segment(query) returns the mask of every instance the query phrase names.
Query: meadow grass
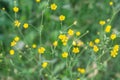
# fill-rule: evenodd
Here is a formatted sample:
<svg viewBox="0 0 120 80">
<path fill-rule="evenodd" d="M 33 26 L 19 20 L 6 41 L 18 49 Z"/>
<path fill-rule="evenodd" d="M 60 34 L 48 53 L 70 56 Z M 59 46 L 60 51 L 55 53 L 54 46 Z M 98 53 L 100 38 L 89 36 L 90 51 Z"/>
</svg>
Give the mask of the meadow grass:
<svg viewBox="0 0 120 80">
<path fill-rule="evenodd" d="M 0 80 L 120 80 L 120 69 L 119 64 L 120 66 L 119 58 L 120 58 L 119 54 L 120 38 L 120 31 L 119 25 L 120 17 L 120 1 L 118 0 L 60 0 L 5 0 L 0 0 Z"/>
</svg>

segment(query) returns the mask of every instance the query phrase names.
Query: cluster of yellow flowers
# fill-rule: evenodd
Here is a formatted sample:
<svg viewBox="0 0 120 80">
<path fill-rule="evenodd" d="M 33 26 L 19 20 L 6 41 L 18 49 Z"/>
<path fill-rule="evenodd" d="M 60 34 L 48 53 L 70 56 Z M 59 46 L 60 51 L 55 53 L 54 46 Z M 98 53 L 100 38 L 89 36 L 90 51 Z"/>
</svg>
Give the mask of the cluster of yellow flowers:
<svg viewBox="0 0 120 80">
<path fill-rule="evenodd" d="M 119 49 L 119 45 L 114 45 L 113 49 L 111 51 L 111 55 L 112 57 L 116 57 L 118 54 Z"/>
<path fill-rule="evenodd" d="M 17 35 L 13 40 L 10 45 L 12 47 L 14 47 L 20 39 Z M 14 55 L 14 50 L 12 49 L 9 51 L 10 55 Z"/>
<path fill-rule="evenodd" d="M 65 34 L 60 34 L 58 38 L 60 39 L 64 46 L 68 45 L 67 44 L 68 38 Z"/>
<path fill-rule="evenodd" d="M 99 50 L 99 47 L 96 45 L 100 43 L 100 39 L 98 38 L 97 38 L 93 41 L 95 42 L 91 41 L 89 42 L 89 46 L 92 47 L 93 47 L 93 51 L 96 52 L 100 51 Z"/>
<path fill-rule="evenodd" d="M 20 23 L 21 25 L 20 21 L 16 20 L 14 22 L 14 26 L 16 27 L 20 27 Z M 29 25 L 28 23 L 24 23 L 23 26 L 24 29 L 26 29 L 30 26 Z"/>
<path fill-rule="evenodd" d="M 17 42 L 18 42 L 20 38 L 19 38 L 17 35 L 11 43 L 11 46 L 15 46 Z"/>
</svg>

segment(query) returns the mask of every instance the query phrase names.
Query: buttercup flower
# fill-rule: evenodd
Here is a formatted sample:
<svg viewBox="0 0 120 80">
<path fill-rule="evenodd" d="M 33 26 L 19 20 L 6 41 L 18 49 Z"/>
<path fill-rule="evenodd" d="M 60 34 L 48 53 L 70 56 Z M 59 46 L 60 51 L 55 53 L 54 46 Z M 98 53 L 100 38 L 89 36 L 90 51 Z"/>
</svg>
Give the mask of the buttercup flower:
<svg viewBox="0 0 120 80">
<path fill-rule="evenodd" d="M 17 36 L 14 38 L 14 41 L 17 41 L 15 42 L 19 41 L 20 38 Z"/>
<path fill-rule="evenodd" d="M 48 62 L 43 62 L 42 64 L 42 68 L 46 68 L 48 64 Z"/>
<path fill-rule="evenodd" d="M 100 51 L 99 50 L 99 49 L 95 44 L 93 47 L 93 51 L 96 52 Z"/>
<path fill-rule="evenodd" d="M 100 43 L 100 39 L 96 38 L 98 39 L 95 39 L 95 43 L 97 44 Z"/>
<path fill-rule="evenodd" d="M 110 32 L 111 28 L 111 25 L 107 25 L 105 29 L 106 34 L 107 33 Z"/>
<path fill-rule="evenodd" d="M 32 48 L 36 48 L 37 46 L 38 45 L 34 44 L 33 43 Z"/>
<path fill-rule="evenodd" d="M 82 74 L 84 74 L 86 72 L 84 68 L 78 68 L 78 71 Z"/>
<path fill-rule="evenodd" d="M 16 14 L 19 10 L 19 8 L 18 7 L 14 7 L 13 10 Z"/>
<path fill-rule="evenodd" d="M 63 52 L 62 55 L 63 58 L 67 58 L 68 57 L 68 53 L 67 52 Z"/>
<path fill-rule="evenodd" d="M 74 47 L 72 51 L 72 52 L 76 54 L 77 53 L 79 53 L 79 48 L 78 47 Z"/>
<path fill-rule="evenodd" d="M 36 0 L 37 4 L 38 3 L 42 0 Z"/>
<path fill-rule="evenodd" d="M 39 55 L 40 54 L 43 54 L 45 52 L 45 48 L 44 47 L 40 47 L 38 50 Z"/>
<path fill-rule="evenodd" d="M 16 27 L 20 27 L 20 25 L 21 23 L 17 20 L 14 21 L 14 26 Z"/>
<path fill-rule="evenodd" d="M 112 0 L 111 2 L 110 0 L 109 5 L 112 6 L 113 4 Z"/>
<path fill-rule="evenodd" d="M 58 45 L 58 41 L 54 41 L 53 44 L 54 48 L 55 47 Z"/>
<path fill-rule="evenodd" d="M 26 29 L 30 26 L 29 25 L 28 23 L 24 23 L 23 27 Z"/>
<path fill-rule="evenodd" d="M 78 31 L 76 32 L 76 36 L 80 36 L 81 33 Z"/>
<path fill-rule="evenodd" d="M 116 34 L 114 33 L 113 34 L 112 33 L 110 37 L 113 41 L 116 37 Z"/>
<path fill-rule="evenodd" d="M 106 22 L 102 20 L 98 23 L 102 26 L 106 23 Z"/>
<path fill-rule="evenodd" d="M 59 18 L 60 21 L 64 21 L 65 20 L 65 16 L 64 15 L 60 15 Z"/>
<path fill-rule="evenodd" d="M 10 55 L 14 55 L 14 50 L 12 49 L 9 51 Z"/>
<path fill-rule="evenodd" d="M 53 5 L 52 3 L 50 7 L 51 9 L 52 10 L 56 10 L 57 8 L 57 6 L 54 2 Z"/>
<path fill-rule="evenodd" d="M 71 29 L 70 30 L 69 28 L 68 33 L 71 37 L 74 33 L 75 32 Z"/>
</svg>

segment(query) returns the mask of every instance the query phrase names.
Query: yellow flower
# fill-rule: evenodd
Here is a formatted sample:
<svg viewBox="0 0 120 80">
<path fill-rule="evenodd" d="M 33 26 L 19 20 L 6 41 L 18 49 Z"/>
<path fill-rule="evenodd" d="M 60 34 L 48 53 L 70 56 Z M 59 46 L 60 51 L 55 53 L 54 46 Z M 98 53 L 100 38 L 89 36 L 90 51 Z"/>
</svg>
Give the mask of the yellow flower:
<svg viewBox="0 0 120 80">
<path fill-rule="evenodd" d="M 93 47 L 93 51 L 96 52 L 100 51 L 99 50 L 99 49 L 95 44 Z"/>
<path fill-rule="evenodd" d="M 112 6 L 113 4 L 112 0 L 111 2 L 110 0 L 109 5 Z"/>
<path fill-rule="evenodd" d="M 52 4 L 51 5 L 51 10 L 56 10 L 57 9 L 57 5 L 54 3 Z"/>
<path fill-rule="evenodd" d="M 72 52 L 76 54 L 77 53 L 79 53 L 79 48 L 78 47 L 74 47 L 72 51 Z"/>
<path fill-rule="evenodd" d="M 83 46 L 84 44 L 84 42 L 80 41 L 78 41 L 77 46 Z"/>
<path fill-rule="evenodd" d="M 58 41 L 54 41 L 53 44 L 54 48 L 55 47 L 58 45 Z"/>
<path fill-rule="evenodd" d="M 81 33 L 78 31 L 77 33 L 76 31 L 76 36 L 80 36 Z"/>
<path fill-rule="evenodd" d="M 113 50 L 118 51 L 119 49 L 119 45 L 114 45 Z"/>
<path fill-rule="evenodd" d="M 14 50 L 12 49 L 9 51 L 10 55 L 14 55 Z"/>
<path fill-rule="evenodd" d="M 79 78 L 76 80 L 81 80 Z"/>
<path fill-rule="evenodd" d="M 37 47 L 35 43 L 34 45 L 33 43 L 32 48 L 36 48 Z"/>
<path fill-rule="evenodd" d="M 72 43 L 73 46 L 76 46 L 77 44 L 74 40 Z"/>
<path fill-rule="evenodd" d="M 63 58 L 67 58 L 68 57 L 68 53 L 67 52 L 63 52 L 62 55 Z"/>
<path fill-rule="evenodd" d="M 82 74 L 83 74 L 87 71 L 83 68 L 78 68 L 78 71 Z"/>
<path fill-rule="evenodd" d="M 111 55 L 110 53 L 111 57 L 116 57 L 118 54 L 119 49 L 119 45 L 114 45 L 113 49 L 111 51 Z"/>
<path fill-rule="evenodd" d="M 116 57 L 118 53 L 117 51 L 113 50 L 112 50 L 110 55 L 112 56 L 110 57 Z"/>
<path fill-rule="evenodd" d="M 19 27 L 21 23 L 17 20 L 14 21 L 14 26 L 17 27 Z"/>
<path fill-rule="evenodd" d="M 95 39 L 95 43 L 97 44 L 100 43 L 100 39 L 96 38 L 98 39 Z"/>
<path fill-rule="evenodd" d="M 77 23 L 77 21 L 75 21 L 74 20 L 73 25 L 76 25 Z"/>
<path fill-rule="evenodd" d="M 113 33 L 113 35 L 112 33 L 110 37 L 113 41 L 116 37 L 116 34 Z"/>
<path fill-rule="evenodd" d="M 67 44 L 67 42 L 63 42 L 63 46 L 66 46 Z"/>
<path fill-rule="evenodd" d="M 89 43 L 90 48 L 91 47 L 95 46 L 94 45 L 94 44 L 91 40 Z"/>
<path fill-rule="evenodd" d="M 107 25 L 105 29 L 106 34 L 107 33 L 110 32 L 111 28 L 111 25 Z"/>
<path fill-rule="evenodd" d="M 38 3 L 42 0 L 36 0 L 37 4 Z"/>
<path fill-rule="evenodd" d="M 62 41 L 63 45 L 66 46 L 68 39 L 68 37 L 66 35 L 62 34 L 60 34 L 58 38 Z"/>
<path fill-rule="evenodd" d="M 14 41 L 17 41 L 15 42 L 19 41 L 20 38 L 17 36 L 14 38 Z"/>
<path fill-rule="evenodd" d="M 4 11 L 5 9 L 3 6 L 2 10 Z"/>
<path fill-rule="evenodd" d="M 26 29 L 30 26 L 29 25 L 28 23 L 24 23 L 23 27 Z"/>
<path fill-rule="evenodd" d="M 18 7 L 14 7 L 13 10 L 16 14 L 19 10 L 19 8 Z"/>
<path fill-rule="evenodd" d="M 71 37 L 74 33 L 75 32 L 71 29 L 70 30 L 69 28 L 68 33 Z"/>
<path fill-rule="evenodd" d="M 15 46 L 16 45 L 16 41 L 12 41 L 11 44 L 11 46 Z"/>
<path fill-rule="evenodd" d="M 98 22 L 100 23 L 99 24 L 102 26 L 106 23 L 106 22 L 102 20 Z"/>
<path fill-rule="evenodd" d="M 39 55 L 40 54 L 43 54 L 45 52 L 45 48 L 44 47 L 40 47 L 38 50 Z"/>
<path fill-rule="evenodd" d="M 65 16 L 64 15 L 60 15 L 59 18 L 60 21 L 64 21 L 65 20 Z"/>
<path fill-rule="evenodd" d="M 42 64 L 42 68 L 46 68 L 48 64 L 48 62 L 43 62 Z"/>
</svg>

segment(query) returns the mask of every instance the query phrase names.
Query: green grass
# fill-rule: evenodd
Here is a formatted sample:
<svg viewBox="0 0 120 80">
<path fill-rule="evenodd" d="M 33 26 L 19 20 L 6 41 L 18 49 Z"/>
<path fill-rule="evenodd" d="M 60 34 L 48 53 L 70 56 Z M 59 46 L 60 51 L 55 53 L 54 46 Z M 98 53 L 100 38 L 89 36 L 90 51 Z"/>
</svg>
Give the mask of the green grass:
<svg viewBox="0 0 120 80">
<path fill-rule="evenodd" d="M 118 51 L 118 54 L 114 59 L 111 55 L 111 51 L 116 44 L 120 45 L 120 27 L 119 29 L 120 21 L 120 1 L 118 0 L 61 0 L 63 1 L 57 0 L 41 0 L 40 3 L 36 3 L 35 0 L 16 0 L 16 4 L 13 0 L 0 0 L 0 80 L 80 80 L 120 80 L 120 61 L 119 63 L 120 57 L 120 51 Z M 73 41 L 80 42 L 80 41 L 84 43 L 83 45 L 79 47 L 80 52 L 76 54 L 71 50 L 76 46 L 71 45 Z M 90 41 L 94 42 L 96 38 L 100 38 L 100 43 L 96 44 L 100 51 L 95 52 L 92 47 L 88 46 Z M 68 39 L 66 47 L 65 45 L 64 47 L 62 41 L 58 37 L 61 33 L 66 35 Z M 17 35 L 20 39 L 14 47 L 10 45 Z M 107 25 L 112 25 L 111 31 L 108 34 L 104 31 Z M 50 6 L 53 2 L 57 5 L 57 9 L 55 11 L 51 10 Z M 38 49 L 44 46 L 45 50 L 44 54 L 39 54 Z M 20 23 L 20 27 L 15 27 L 14 22 L 15 20 L 19 20 L 21 24 Z M 68 33 L 69 28 L 74 31 L 74 36 L 70 36 Z M 117 37 L 113 40 L 110 39 L 110 34 L 115 33 Z M 65 20 L 61 22 L 59 19 L 60 14 L 65 16 Z M 61 56 L 63 52 L 68 52 L 68 57 L 64 58 Z M 20 9 L 16 14 L 13 10 L 14 5 Z M 76 69 L 84 67 L 85 73 L 80 72 Z M 107 23 L 102 26 L 98 22 L 103 20 Z M 44 69 L 42 65 L 45 61 L 49 64 Z M 28 23 L 29 27 L 26 29 L 23 28 L 24 23 Z M 12 49 L 15 51 L 15 55 L 10 55 L 10 50 Z M 82 35 L 76 37 L 75 32 L 79 31 Z M 54 48 L 53 44 L 54 41 L 58 41 L 58 45 Z M 35 44 L 38 46 L 34 49 L 31 45 Z M 110 1 L 113 1 L 113 5 L 111 7 L 109 4 Z M 74 21 L 78 21 L 76 25 L 73 25 Z M 5 8 L 5 10 L 2 9 Z"/>
</svg>

